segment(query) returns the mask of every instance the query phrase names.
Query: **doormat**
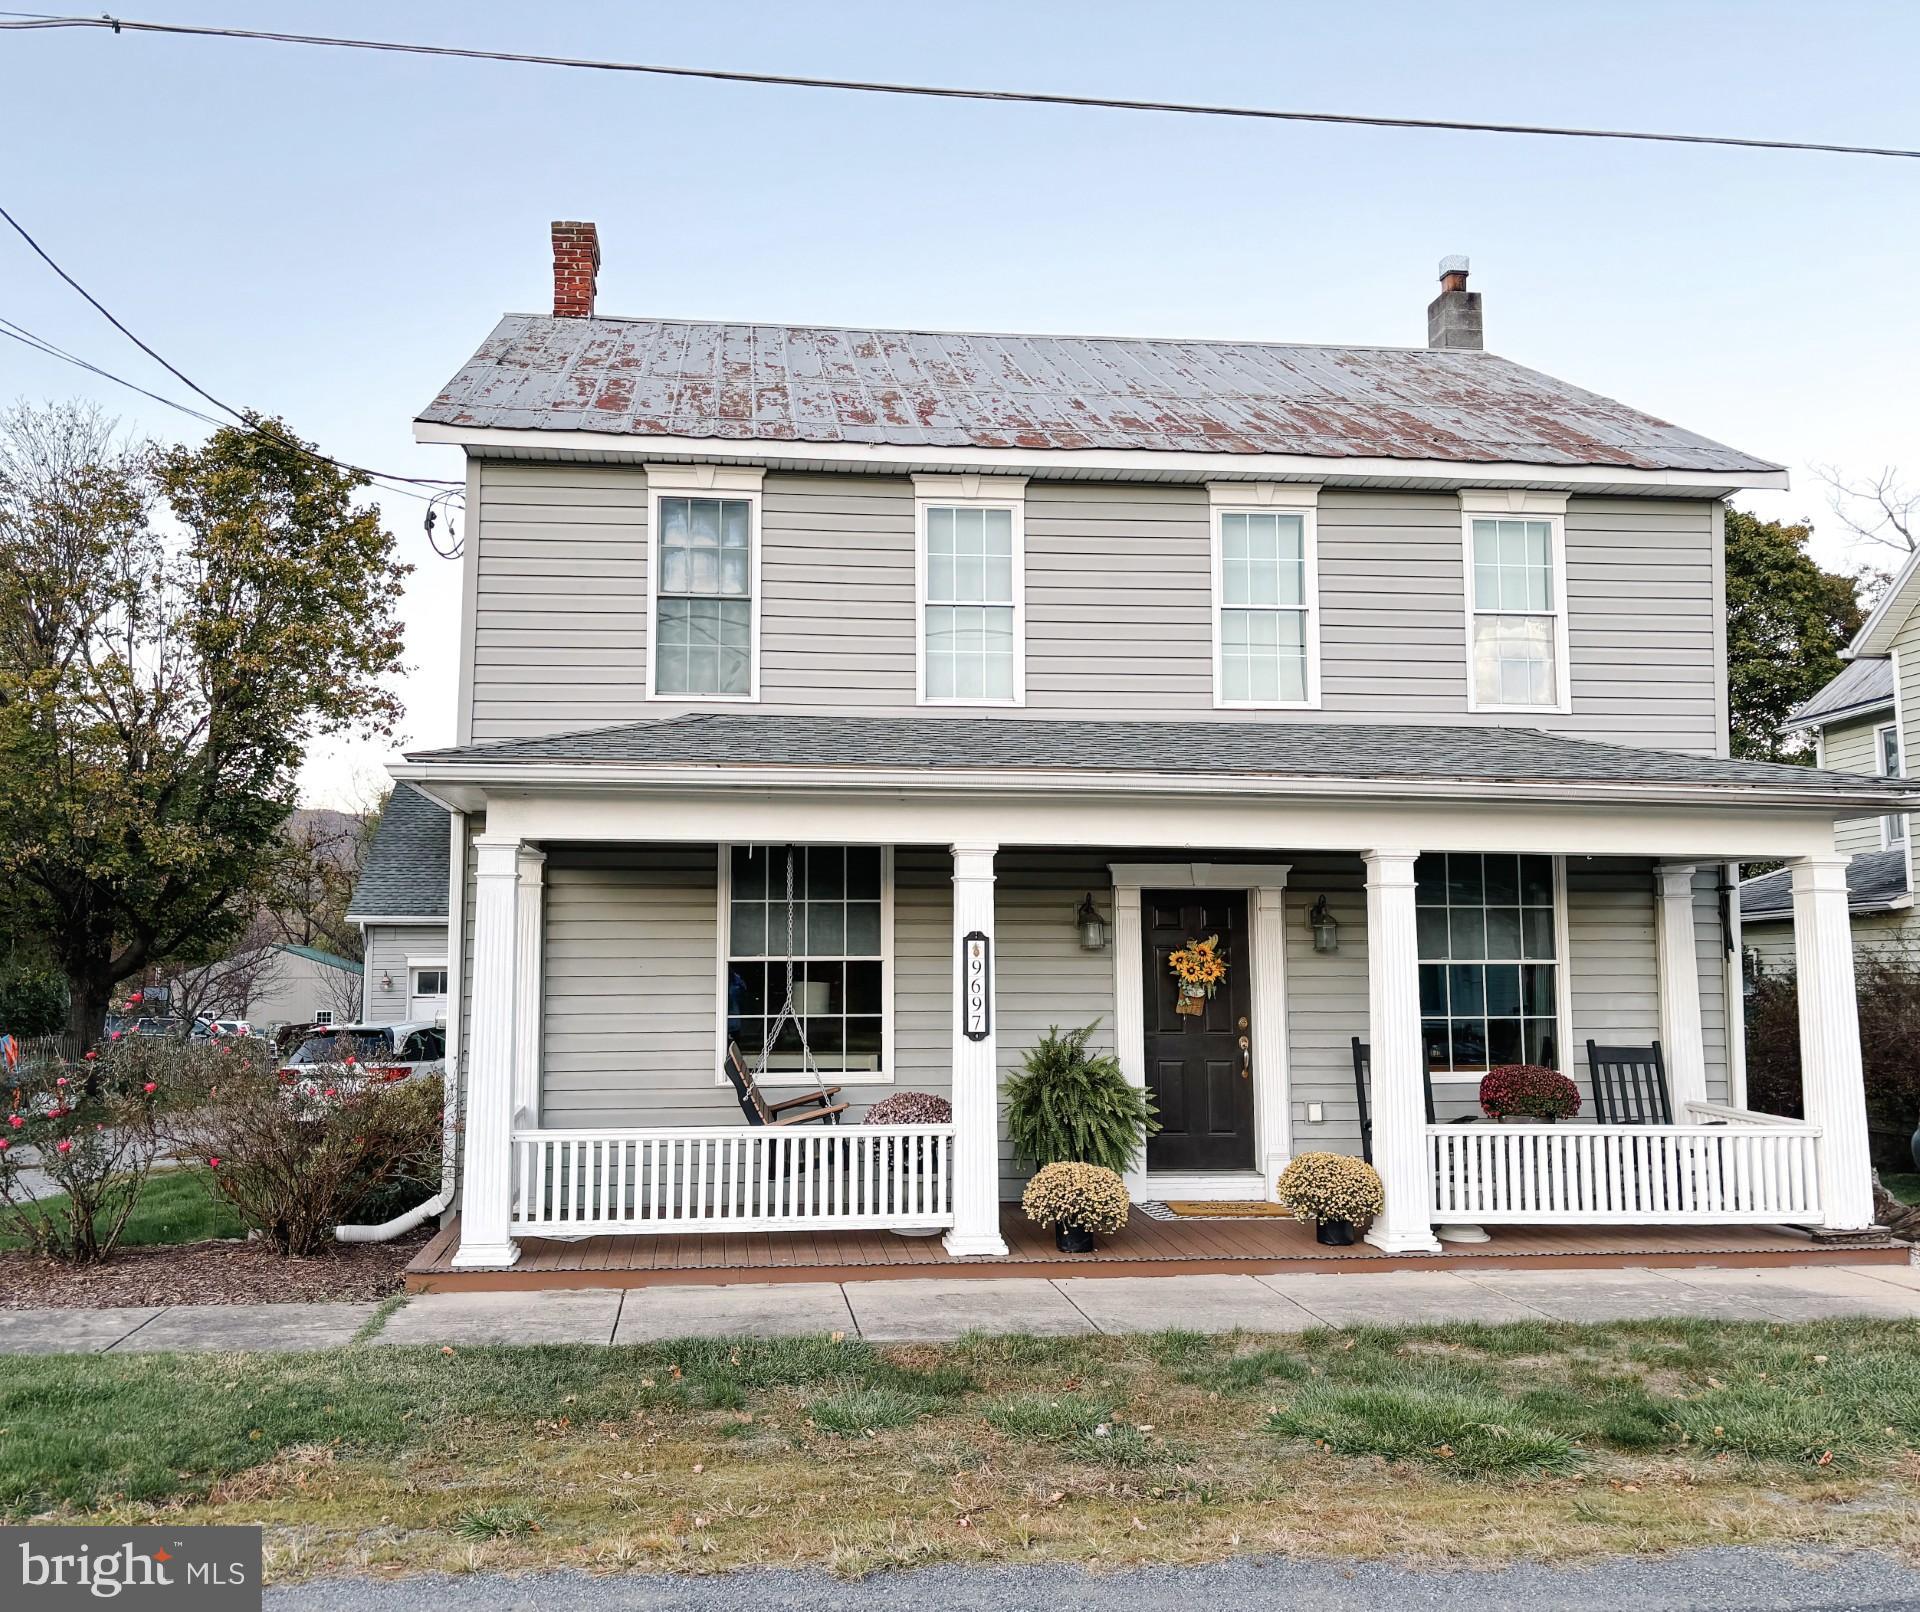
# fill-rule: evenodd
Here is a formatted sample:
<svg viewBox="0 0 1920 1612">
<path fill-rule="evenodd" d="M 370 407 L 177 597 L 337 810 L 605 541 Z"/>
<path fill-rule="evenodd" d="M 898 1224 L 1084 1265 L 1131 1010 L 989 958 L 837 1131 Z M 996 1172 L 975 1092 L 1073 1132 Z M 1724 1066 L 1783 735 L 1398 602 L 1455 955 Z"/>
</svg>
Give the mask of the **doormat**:
<svg viewBox="0 0 1920 1612">
<path fill-rule="evenodd" d="M 1175 1218 L 1218 1219 L 1291 1217 L 1291 1211 L 1273 1203 L 1251 1200 L 1167 1200 L 1165 1206 Z"/>
</svg>

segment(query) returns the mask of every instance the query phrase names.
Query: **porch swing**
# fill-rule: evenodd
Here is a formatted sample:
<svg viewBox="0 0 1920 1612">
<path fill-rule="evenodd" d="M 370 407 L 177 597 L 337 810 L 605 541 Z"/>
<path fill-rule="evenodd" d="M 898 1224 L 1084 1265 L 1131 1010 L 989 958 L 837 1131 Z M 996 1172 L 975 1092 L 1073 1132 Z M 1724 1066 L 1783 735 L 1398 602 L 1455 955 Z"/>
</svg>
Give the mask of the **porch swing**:
<svg viewBox="0 0 1920 1612">
<path fill-rule="evenodd" d="M 795 996 L 795 916 L 796 910 L 795 847 L 786 847 L 785 878 L 785 917 L 786 943 L 784 996 L 779 1012 L 769 1024 L 757 1062 L 750 1069 L 738 1044 L 729 1037 L 724 1068 L 750 1126 L 790 1126 L 818 1121 L 837 1126 L 849 1105 L 835 1100 L 843 1088 L 825 1085 L 808 1039 L 805 1019 L 797 1010 Z M 769 1073 L 777 1040 L 789 1024 L 798 1038 L 802 1072 L 810 1077 L 815 1090 L 777 1102 L 769 1102 L 761 1090 L 761 1081 Z"/>
</svg>

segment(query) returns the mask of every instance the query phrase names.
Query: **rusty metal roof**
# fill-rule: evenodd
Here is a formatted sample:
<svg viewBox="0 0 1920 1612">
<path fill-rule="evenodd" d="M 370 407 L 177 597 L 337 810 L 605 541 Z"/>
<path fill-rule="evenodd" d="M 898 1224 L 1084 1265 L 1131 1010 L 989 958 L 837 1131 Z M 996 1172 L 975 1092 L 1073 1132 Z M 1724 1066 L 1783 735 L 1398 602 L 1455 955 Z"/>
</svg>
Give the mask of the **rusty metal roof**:
<svg viewBox="0 0 1920 1612">
<path fill-rule="evenodd" d="M 1352 457 L 1716 472 L 1772 472 L 1777 466 L 1487 352 L 1188 340 L 946 333 L 599 317 L 586 319 L 510 314 L 419 418 L 437 425 L 742 441 L 1039 450 L 1102 449 Z"/>
</svg>

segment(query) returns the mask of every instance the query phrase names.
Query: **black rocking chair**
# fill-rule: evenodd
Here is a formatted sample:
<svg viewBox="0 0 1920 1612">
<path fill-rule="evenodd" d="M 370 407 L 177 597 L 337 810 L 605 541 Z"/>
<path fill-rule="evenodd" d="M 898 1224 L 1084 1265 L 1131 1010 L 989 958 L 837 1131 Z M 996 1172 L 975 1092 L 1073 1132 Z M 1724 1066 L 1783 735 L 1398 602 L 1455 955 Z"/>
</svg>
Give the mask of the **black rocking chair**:
<svg viewBox="0 0 1920 1612">
<path fill-rule="evenodd" d="M 840 1124 L 839 1117 L 850 1107 L 846 1102 L 833 1102 L 843 1088 L 826 1086 L 777 1102 L 769 1102 L 762 1092 L 739 1046 L 729 1039 L 723 1067 L 750 1127 L 782 1127 L 821 1121 L 831 1125 Z"/>
<path fill-rule="evenodd" d="M 1661 1046 L 1657 1041 L 1647 1046 L 1604 1046 L 1588 1040 L 1587 1053 L 1597 1121 L 1602 1124 L 1625 1125 L 1673 1125 L 1673 1113 Z"/>
<path fill-rule="evenodd" d="M 1372 1163 L 1372 1109 L 1370 1097 L 1370 1045 L 1356 1036 L 1351 1042 L 1363 1161 Z M 1429 1125 L 1437 1123 L 1433 1086 L 1430 1071 L 1422 1068 L 1426 1121 Z"/>
</svg>

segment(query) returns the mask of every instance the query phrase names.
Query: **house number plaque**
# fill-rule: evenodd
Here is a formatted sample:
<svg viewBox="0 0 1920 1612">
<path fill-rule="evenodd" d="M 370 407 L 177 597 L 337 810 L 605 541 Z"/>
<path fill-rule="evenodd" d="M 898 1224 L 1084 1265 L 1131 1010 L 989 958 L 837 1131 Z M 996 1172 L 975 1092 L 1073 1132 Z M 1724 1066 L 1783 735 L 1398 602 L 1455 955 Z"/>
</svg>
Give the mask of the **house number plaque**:
<svg viewBox="0 0 1920 1612">
<path fill-rule="evenodd" d="M 989 940 L 984 933 L 976 930 L 963 937 L 961 956 L 961 980 L 963 1011 L 963 1034 L 974 1042 L 984 1041 L 990 1035 L 991 1023 Z"/>
</svg>

